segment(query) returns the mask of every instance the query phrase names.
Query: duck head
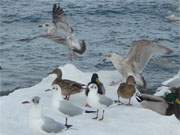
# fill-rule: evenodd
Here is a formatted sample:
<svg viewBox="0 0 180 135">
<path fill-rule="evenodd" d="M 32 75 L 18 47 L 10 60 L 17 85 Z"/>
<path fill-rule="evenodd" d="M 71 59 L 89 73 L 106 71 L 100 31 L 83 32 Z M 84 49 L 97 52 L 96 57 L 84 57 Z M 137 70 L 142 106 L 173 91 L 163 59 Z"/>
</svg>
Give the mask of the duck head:
<svg viewBox="0 0 180 135">
<path fill-rule="evenodd" d="M 62 70 L 58 68 L 55 69 L 51 72 L 47 74 L 56 74 L 58 76 L 56 77 L 62 79 Z"/>
<path fill-rule="evenodd" d="M 127 84 L 131 85 L 135 85 L 136 83 L 135 78 L 134 77 L 130 75 L 130 77 L 129 75 L 126 81 Z"/>
</svg>

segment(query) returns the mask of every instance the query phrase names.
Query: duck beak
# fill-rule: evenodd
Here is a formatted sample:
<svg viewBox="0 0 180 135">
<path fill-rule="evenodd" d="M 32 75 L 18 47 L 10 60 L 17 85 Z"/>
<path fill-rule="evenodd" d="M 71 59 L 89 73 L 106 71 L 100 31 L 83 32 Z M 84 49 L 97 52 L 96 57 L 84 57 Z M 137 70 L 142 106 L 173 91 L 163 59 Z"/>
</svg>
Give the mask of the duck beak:
<svg viewBox="0 0 180 135">
<path fill-rule="evenodd" d="M 24 104 L 29 104 L 31 102 L 29 101 L 24 101 L 20 103 Z"/>
</svg>

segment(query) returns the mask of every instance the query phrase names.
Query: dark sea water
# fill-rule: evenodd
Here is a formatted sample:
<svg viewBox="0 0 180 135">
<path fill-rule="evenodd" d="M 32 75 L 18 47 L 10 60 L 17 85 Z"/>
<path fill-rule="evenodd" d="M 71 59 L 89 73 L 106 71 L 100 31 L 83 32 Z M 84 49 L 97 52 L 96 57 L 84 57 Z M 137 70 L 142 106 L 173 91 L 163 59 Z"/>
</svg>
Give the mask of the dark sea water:
<svg viewBox="0 0 180 135">
<path fill-rule="evenodd" d="M 179 69 L 180 61 L 180 26 L 167 20 L 166 16 L 173 14 L 179 15 L 180 12 L 178 8 L 179 3 L 178 0 L 58 0 L 1 0 L 0 3 L 1 6 L 0 11 L 0 34 L 1 38 L 0 43 L 0 80 L 1 78 L 0 89 L 1 93 L 4 92 L 11 91 L 18 88 L 32 86 L 38 83 L 42 78 L 46 77 L 48 72 L 58 66 L 61 66 L 67 63 L 72 63 L 83 71 L 87 71 L 110 70 L 114 69 L 110 62 L 102 62 L 103 54 L 110 52 L 116 52 L 123 55 L 126 55 L 131 45 L 130 45 L 132 41 L 142 39 L 159 39 L 163 45 L 173 49 L 174 51 L 171 55 L 154 57 L 150 62 L 145 69 L 144 76 L 148 83 L 148 88 L 154 90 L 163 81 L 176 74 Z M 36 36 L 43 33 L 42 29 L 37 28 L 39 24 L 50 21 L 52 4 L 56 2 L 60 2 L 69 20 L 75 29 L 76 35 L 78 38 L 87 40 L 88 45 L 88 49 L 85 55 L 72 62 L 67 57 L 68 50 L 62 46 L 55 43 L 47 39 L 40 38 L 33 40 L 30 42 L 20 42 L 19 39 Z"/>
</svg>

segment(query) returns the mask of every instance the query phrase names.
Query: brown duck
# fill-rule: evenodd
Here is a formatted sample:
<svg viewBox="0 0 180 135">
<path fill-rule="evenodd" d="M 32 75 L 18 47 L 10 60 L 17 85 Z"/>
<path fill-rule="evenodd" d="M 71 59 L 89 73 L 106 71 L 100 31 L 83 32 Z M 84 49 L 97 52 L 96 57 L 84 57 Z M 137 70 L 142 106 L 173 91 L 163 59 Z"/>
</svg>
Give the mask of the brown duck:
<svg viewBox="0 0 180 135">
<path fill-rule="evenodd" d="M 128 106 L 129 105 L 130 105 L 131 98 L 134 94 L 136 90 L 135 89 L 135 83 L 136 85 L 135 78 L 132 76 L 128 76 L 128 77 L 125 83 L 121 83 L 117 91 L 118 97 L 118 102 L 121 103 L 120 98 L 120 97 L 124 98 L 128 98 L 129 100 Z"/>
<path fill-rule="evenodd" d="M 70 95 L 75 94 L 80 92 L 84 89 L 86 88 L 82 87 L 86 85 L 77 82 L 65 79 L 62 79 L 62 73 L 61 69 L 55 68 L 57 69 L 55 69 L 51 72 L 48 74 L 56 74 L 57 76 L 57 78 L 53 81 L 52 85 L 55 84 L 59 85 L 61 87 L 62 91 L 62 95 L 66 97 L 63 99 L 69 100 L 70 96 Z"/>
</svg>

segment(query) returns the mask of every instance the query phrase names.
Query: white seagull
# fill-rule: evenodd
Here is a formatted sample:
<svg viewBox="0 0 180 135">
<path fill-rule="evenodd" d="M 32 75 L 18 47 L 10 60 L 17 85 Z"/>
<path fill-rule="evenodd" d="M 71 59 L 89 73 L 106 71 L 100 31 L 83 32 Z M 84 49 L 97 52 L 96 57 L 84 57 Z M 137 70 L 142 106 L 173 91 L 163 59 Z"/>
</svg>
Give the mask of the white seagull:
<svg viewBox="0 0 180 135">
<path fill-rule="evenodd" d="M 18 40 L 19 41 L 24 41 L 28 42 L 35 39 L 40 38 L 44 38 L 49 39 L 59 44 L 66 46 L 70 51 L 70 58 L 71 60 L 76 57 L 84 54 L 86 50 L 86 44 L 85 40 L 78 40 L 75 35 L 74 31 L 70 24 L 68 22 L 64 14 L 64 10 L 60 7 L 60 4 L 55 4 L 53 5 L 52 14 L 52 21 L 51 23 L 47 23 L 39 25 L 39 27 L 41 27 L 45 29 L 47 29 L 47 33 L 42 35 L 36 36 L 31 38 L 27 38 Z"/>
<path fill-rule="evenodd" d="M 158 45 L 157 43 L 150 40 L 137 40 L 139 41 L 135 41 L 132 43 L 132 47 L 126 57 L 123 57 L 115 53 L 110 53 L 106 55 L 105 54 L 106 59 L 111 61 L 115 68 L 122 74 L 123 78 L 122 82 L 126 82 L 125 81 L 129 75 L 131 75 L 135 77 L 136 82 L 139 86 L 143 86 L 144 89 L 146 87 L 146 83 L 142 75 L 142 73 L 145 67 L 153 55 L 168 54 L 169 54 L 173 51 L 172 50 L 168 48 L 161 45 Z"/>
<path fill-rule="evenodd" d="M 32 104 L 32 108 L 30 109 L 29 116 L 29 125 L 32 130 L 34 134 L 42 134 L 57 133 L 62 132 L 65 127 L 64 125 L 60 123 L 49 117 L 43 116 L 41 114 L 40 97 L 36 96 L 30 101 L 26 101 L 22 102 L 23 104 L 30 103 Z"/>
<path fill-rule="evenodd" d="M 83 113 L 83 109 L 81 109 L 81 108 L 74 105 L 69 101 L 65 100 L 64 99 L 61 94 L 61 89 L 59 85 L 55 84 L 53 86 L 52 92 L 53 90 L 52 105 L 56 111 L 60 112 L 60 113 L 65 115 L 65 125 L 68 129 L 69 128 L 73 125 L 68 125 L 68 116 L 71 117 L 79 115 Z"/>
<path fill-rule="evenodd" d="M 53 5 L 52 16 L 52 23 L 46 23 L 38 26 L 41 27 L 47 28 L 47 34 L 40 36 L 46 38 L 47 38 L 59 44 L 61 44 L 67 46 L 69 48 L 72 59 L 75 56 L 82 55 L 86 50 L 86 44 L 84 40 L 80 40 L 80 42 L 76 37 L 73 29 L 67 21 L 65 16 L 64 13 L 63 9 L 61 8 L 59 4 L 55 4 Z"/>
<path fill-rule="evenodd" d="M 106 108 L 113 104 L 113 100 L 103 95 L 98 94 L 98 86 L 94 83 L 93 83 L 88 86 L 89 92 L 87 96 L 87 101 L 88 105 L 89 105 L 94 108 L 97 109 L 97 114 L 95 118 L 92 119 L 98 119 L 99 115 L 98 117 L 99 110 L 102 110 L 103 114 L 102 112 L 102 117 L 98 120 L 102 120 L 104 119 L 104 115 L 105 109 Z"/>
</svg>

